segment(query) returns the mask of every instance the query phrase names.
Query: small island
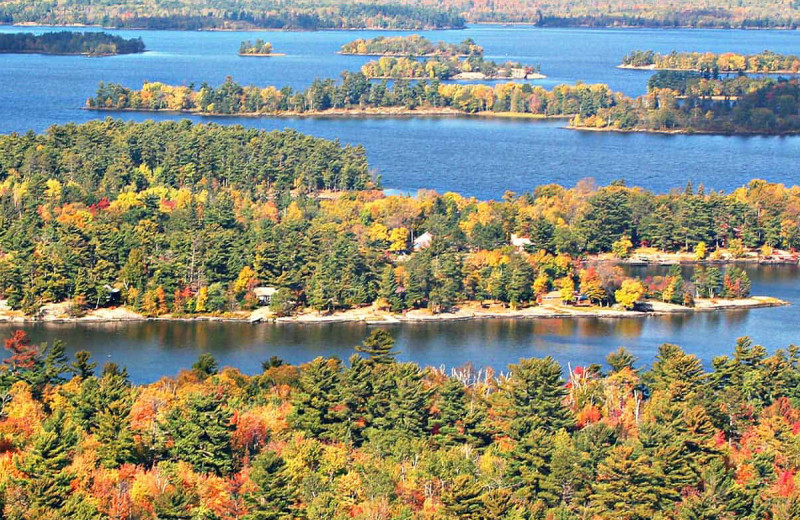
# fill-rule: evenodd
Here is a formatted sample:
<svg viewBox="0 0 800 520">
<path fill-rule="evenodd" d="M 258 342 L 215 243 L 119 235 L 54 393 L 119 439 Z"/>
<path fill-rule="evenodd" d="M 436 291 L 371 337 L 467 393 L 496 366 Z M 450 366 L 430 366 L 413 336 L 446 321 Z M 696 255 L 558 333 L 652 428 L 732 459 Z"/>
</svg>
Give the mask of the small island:
<svg viewBox="0 0 800 520">
<path fill-rule="evenodd" d="M 273 52 L 273 48 L 272 44 L 261 39 L 258 39 L 254 42 L 250 40 L 242 41 L 238 52 L 239 56 L 250 57 L 267 57 L 284 56 L 284 54 Z"/>
<path fill-rule="evenodd" d="M 340 53 L 345 55 L 372 56 L 419 57 L 431 57 L 436 56 L 455 57 L 478 56 L 483 55 L 483 48 L 479 46 L 470 38 L 466 39 L 459 44 L 446 43 L 441 41 L 435 43 L 419 35 L 391 37 L 380 36 L 370 39 L 357 39 L 342 46 Z"/>
<path fill-rule="evenodd" d="M 793 55 L 783 55 L 768 50 L 758 54 L 739 54 L 730 52 L 717 54 L 709 52 L 681 52 L 673 51 L 667 54 L 658 53 L 651 50 L 638 50 L 632 52 L 623 58 L 622 63 L 618 68 L 645 70 L 663 70 L 696 71 L 708 76 L 715 76 L 719 74 L 742 73 L 781 74 L 796 74 L 800 69 L 800 57 Z"/>
<path fill-rule="evenodd" d="M 392 57 L 383 57 L 378 60 L 370 61 L 361 68 L 361 72 L 370 79 L 427 79 L 450 80 L 492 80 L 515 79 L 542 79 L 547 77 L 540 73 L 540 67 L 527 66 L 517 62 L 508 62 L 500 64 L 493 61 L 485 60 L 481 55 L 475 55 L 465 59 L 460 59 L 456 57 L 435 57 L 428 60 L 418 61 L 414 59 L 405 57 L 398 58 Z"/>
<path fill-rule="evenodd" d="M 0 34 L 0 53 L 29 53 L 55 55 L 109 56 L 123 54 L 141 53 L 145 51 L 145 46 L 141 38 L 126 39 L 103 32 L 84 32 L 60 31 L 36 35 L 29 33 Z"/>
<path fill-rule="evenodd" d="M 594 115 L 599 108 L 614 106 L 619 95 L 612 92 L 607 85 L 595 84 L 558 85 L 551 90 L 526 83 L 505 82 L 494 85 L 476 84 L 444 84 L 436 80 L 411 83 L 405 80 L 371 82 L 361 73 L 344 73 L 340 82 L 331 79 L 315 80 L 306 90 L 295 90 L 290 87 L 276 87 L 242 86 L 229 77 L 222 85 L 215 87 L 203 84 L 198 87 L 168 85 L 161 83 L 145 83 L 140 91 L 112 83 L 101 83 L 95 95 L 87 100 L 85 108 L 89 110 L 135 111 L 152 112 L 160 111 L 208 115 L 285 116 L 324 116 L 347 117 L 372 116 L 471 116 L 539 119 Z"/>
</svg>

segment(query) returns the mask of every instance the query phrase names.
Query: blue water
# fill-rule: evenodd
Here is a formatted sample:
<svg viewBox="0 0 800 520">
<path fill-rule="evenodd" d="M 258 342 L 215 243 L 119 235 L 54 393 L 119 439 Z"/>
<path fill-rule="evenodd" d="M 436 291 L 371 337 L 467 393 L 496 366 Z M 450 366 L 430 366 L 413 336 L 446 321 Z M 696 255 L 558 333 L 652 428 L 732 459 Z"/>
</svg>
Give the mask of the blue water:
<svg viewBox="0 0 800 520">
<path fill-rule="evenodd" d="M 602 185 L 618 179 L 662 193 L 690 181 L 715 189 L 733 190 L 755 177 L 790 184 L 796 183 L 796 159 L 800 153 L 799 138 L 596 134 L 564 130 L 563 123 L 452 118 L 360 119 L 213 118 L 223 124 L 235 123 L 267 129 L 295 128 L 306 133 L 366 146 L 369 162 L 387 188 L 413 192 L 422 188 L 458 192 L 483 198 L 498 198 L 507 190 L 524 193 L 539 184 L 554 182 L 570 186 L 589 176 Z M 0 132 L 42 131 L 52 124 L 93 119 L 109 115 L 81 110 L 86 98 L 93 94 L 99 81 L 118 82 L 138 89 L 145 80 L 173 84 L 219 83 L 229 74 L 242 83 L 288 85 L 305 88 L 317 77 L 336 77 L 343 69 L 356 70 L 369 58 L 337 55 L 336 51 L 348 40 L 379 35 L 376 31 L 288 32 L 217 32 L 111 31 L 126 37 L 141 36 L 150 51 L 144 54 L 99 58 L 0 54 Z M 634 49 L 759 52 L 765 49 L 788 53 L 800 53 L 800 35 L 791 31 L 749 31 L 628 29 L 549 29 L 518 27 L 479 26 L 460 31 L 423 31 L 431 39 L 455 42 L 471 37 L 485 47 L 488 58 L 509 59 L 540 65 L 549 78 L 533 82 L 547 86 L 573 81 L 602 82 L 631 96 L 644 93 L 648 72 L 615 69 L 623 55 Z M 243 58 L 236 55 L 240 41 L 260 37 L 273 43 L 275 50 L 288 56 L 269 58 Z M 133 120 L 176 118 L 172 115 L 119 113 L 114 116 Z M 0 31 L 9 32 L 31 28 L 0 27 Z"/>
</svg>

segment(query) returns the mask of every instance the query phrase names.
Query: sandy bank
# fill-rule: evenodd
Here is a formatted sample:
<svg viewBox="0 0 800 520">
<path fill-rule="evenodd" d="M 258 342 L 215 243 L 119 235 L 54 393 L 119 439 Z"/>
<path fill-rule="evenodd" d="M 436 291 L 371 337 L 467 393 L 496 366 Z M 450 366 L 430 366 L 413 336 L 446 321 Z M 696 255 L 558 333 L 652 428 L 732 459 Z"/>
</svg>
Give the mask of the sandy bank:
<svg viewBox="0 0 800 520">
<path fill-rule="evenodd" d="M 654 64 L 638 66 L 632 65 L 620 64 L 615 67 L 619 69 L 653 71 L 667 71 L 690 72 L 701 72 L 701 69 L 693 68 L 680 68 L 658 67 Z M 798 71 L 785 70 L 763 71 L 748 69 L 740 72 L 748 74 L 776 74 L 795 75 L 800 74 Z M 729 75 L 738 74 L 740 71 L 724 71 L 720 70 L 718 74 L 724 74 Z"/>
</svg>

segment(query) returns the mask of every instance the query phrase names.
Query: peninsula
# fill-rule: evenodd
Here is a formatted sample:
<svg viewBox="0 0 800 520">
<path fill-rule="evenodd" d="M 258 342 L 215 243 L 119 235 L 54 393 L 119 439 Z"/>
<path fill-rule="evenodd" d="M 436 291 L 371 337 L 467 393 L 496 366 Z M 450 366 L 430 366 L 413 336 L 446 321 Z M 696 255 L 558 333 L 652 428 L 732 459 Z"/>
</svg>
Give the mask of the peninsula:
<svg viewBox="0 0 800 520">
<path fill-rule="evenodd" d="M 667 54 L 657 53 L 651 50 L 644 51 L 638 50 L 632 52 L 623 58 L 620 68 L 647 70 L 667 70 L 696 71 L 708 76 L 715 76 L 721 73 L 797 74 L 800 69 L 800 57 L 793 55 L 785 55 L 767 51 L 757 54 L 682 52 L 673 51 Z"/>
<path fill-rule="evenodd" d="M 748 272 L 739 266 L 699 265 L 688 279 L 677 265 L 656 276 L 636 278 L 615 264 L 588 264 L 581 260 L 589 255 L 612 254 L 622 263 L 633 255 L 635 247 L 646 245 L 665 252 L 689 252 L 700 260 L 718 255 L 745 256 L 754 251 L 766 259 L 774 246 L 789 250 L 800 246 L 796 214 L 800 190 L 755 180 L 731 194 L 689 190 L 661 195 L 619 185 L 600 187 L 583 184 L 571 189 L 550 185 L 499 201 L 483 201 L 454 194 L 421 193 L 416 197 L 386 196 L 372 177 L 363 149 L 287 131 L 279 132 L 179 121 L 133 123 L 109 119 L 77 125 L 53 126 L 46 133 L 0 136 L 0 148 L 18 153 L 0 155 L 0 171 L 9 172 L 0 185 L 0 310 L 7 319 L 279 319 L 317 321 L 321 317 L 367 321 L 501 317 L 639 316 L 643 313 L 686 312 L 781 305 L 781 300 L 751 296 Z M 692 228 L 691 239 L 681 232 Z"/>
<path fill-rule="evenodd" d="M 108 56 L 122 54 L 142 53 L 146 50 L 141 38 L 126 39 L 103 32 L 83 32 L 61 31 L 59 32 L 50 32 L 37 35 L 30 33 L 0 33 L 0 53 L 28 53 L 58 55 Z"/>
</svg>

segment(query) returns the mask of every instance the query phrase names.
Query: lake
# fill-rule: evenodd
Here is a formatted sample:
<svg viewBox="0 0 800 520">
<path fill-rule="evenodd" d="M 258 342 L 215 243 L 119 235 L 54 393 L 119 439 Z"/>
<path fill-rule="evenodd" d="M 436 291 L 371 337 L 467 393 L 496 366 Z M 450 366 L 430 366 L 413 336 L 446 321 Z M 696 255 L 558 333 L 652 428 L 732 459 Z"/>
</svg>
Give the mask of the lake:
<svg viewBox="0 0 800 520">
<path fill-rule="evenodd" d="M 785 307 L 625 319 L 576 319 L 482 320 L 433 323 L 411 323 L 388 327 L 395 334 L 400 360 L 412 360 L 422 365 L 454 367 L 469 363 L 478 368 L 489 366 L 499 371 L 523 357 L 552 356 L 565 366 L 602 363 L 607 353 L 623 345 L 638 357 L 640 366 L 651 363 L 661 343 L 674 343 L 699 356 L 707 366 L 714 356 L 731 354 L 737 337 L 748 335 L 772 351 L 798 341 L 796 324 L 800 322 L 800 278 L 797 266 L 747 266 L 754 294 L 775 296 L 794 303 Z M 273 355 L 292 363 L 302 363 L 319 356 L 335 356 L 346 360 L 371 329 L 363 324 L 315 324 L 311 325 L 149 321 L 99 324 L 31 324 L 24 327 L 35 342 L 64 340 L 71 354 L 78 350 L 89 350 L 100 364 L 110 361 L 126 366 L 135 382 L 150 382 L 188 367 L 204 352 L 212 353 L 223 365 L 234 366 L 248 373 L 260 373 L 260 363 Z M 20 326 L 0 324 L 0 336 L 5 336 Z M 637 275 L 666 273 L 666 268 L 654 268 L 648 272 L 636 270 Z M 688 268 L 685 277 L 692 275 Z"/>
<path fill-rule="evenodd" d="M 672 136 L 641 134 L 582 133 L 563 129 L 563 123 L 457 118 L 353 119 L 193 118 L 225 124 L 235 123 L 267 129 L 295 128 L 306 133 L 365 146 L 370 164 L 387 188 L 410 193 L 422 188 L 457 192 L 482 198 L 498 198 L 507 190 L 524 192 L 547 182 L 570 186 L 591 176 L 601 185 L 619 179 L 660 192 L 692 184 L 730 191 L 755 177 L 796 185 L 800 138 L 777 137 Z M 50 124 L 86 121 L 108 115 L 80 109 L 101 80 L 139 88 L 144 80 L 175 84 L 221 83 L 228 74 L 243 83 L 307 86 L 317 77 L 336 77 L 343 69 L 357 69 L 370 58 L 336 55 L 343 42 L 380 35 L 375 31 L 282 33 L 109 31 L 127 37 L 142 36 L 150 53 L 103 58 L 1 54 L 0 59 L 0 132 L 44 131 Z M 625 319 L 494 320 L 430 324 L 409 324 L 393 327 L 403 360 L 452 367 L 468 362 L 500 369 L 522 357 L 552 355 L 562 363 L 583 364 L 602 361 L 609 351 L 625 344 L 646 364 L 651 362 L 660 343 L 675 342 L 709 363 L 713 356 L 731 353 L 736 338 L 746 334 L 773 350 L 798 340 L 795 325 L 800 322 L 800 278 L 796 267 L 754 267 L 747 268 L 753 280 L 753 293 L 776 296 L 795 303 L 789 307 L 680 316 Z M 147 322 L 91 325 L 26 325 L 35 341 L 65 340 L 71 352 L 88 348 L 99 362 L 112 361 L 127 366 L 135 382 L 147 382 L 189 366 L 201 352 L 210 352 L 222 361 L 250 373 L 258 371 L 261 361 L 275 355 L 295 364 L 324 354 L 346 358 L 369 331 L 360 324 L 294 325 Z M 641 29 L 545 29 L 522 27 L 477 26 L 461 31 L 423 31 L 428 38 L 455 42 L 471 37 L 486 48 L 488 58 L 538 64 L 549 78 L 532 82 L 550 87 L 561 82 L 603 82 L 630 95 L 643 94 L 649 73 L 614 68 L 625 54 L 634 49 L 757 52 L 767 49 L 787 53 L 798 53 L 798 32 Z M 267 39 L 285 58 L 242 58 L 235 55 L 242 39 Z M 175 118 L 164 114 L 114 114 L 132 120 Z M 43 32 L 50 29 L 0 27 L 1 32 Z M 0 335 L 16 328 L 0 324 Z"/>
<path fill-rule="evenodd" d="M 422 188 L 457 192 L 482 198 L 498 198 L 507 190 L 526 192 L 540 184 L 554 182 L 572 187 L 579 179 L 594 177 L 600 185 L 619 179 L 660 192 L 685 185 L 688 179 L 709 189 L 732 190 L 753 178 L 795 184 L 800 139 L 774 137 L 677 136 L 580 132 L 562 129 L 565 123 L 451 118 L 361 119 L 195 118 L 228 124 L 235 123 L 267 129 L 295 128 L 305 133 L 365 146 L 372 166 L 386 187 L 410 193 Z M 341 45 L 352 39 L 379 35 L 377 31 L 285 32 L 248 32 L 109 31 L 127 37 L 141 36 L 150 51 L 144 54 L 98 58 L 0 54 L 0 132 L 42 131 L 53 123 L 79 122 L 110 115 L 82 110 L 86 98 L 93 95 L 99 81 L 116 82 L 139 89 L 143 81 L 159 81 L 171 84 L 220 84 L 228 74 L 242 83 L 288 85 L 302 89 L 318 77 L 337 77 L 343 69 L 355 70 L 371 58 L 336 55 Z M 488 58 L 538 64 L 549 78 L 532 82 L 549 87 L 562 82 L 603 82 L 631 96 L 644 93 L 649 72 L 615 69 L 624 55 L 633 49 L 759 52 L 765 49 L 796 54 L 799 48 L 797 31 L 750 31 L 639 29 L 549 29 L 521 27 L 478 26 L 459 31 L 422 31 L 429 39 L 455 42 L 471 37 L 485 47 Z M 269 41 L 285 57 L 245 58 L 236 55 L 240 41 L 260 37 Z M 175 115 L 119 113 L 114 116 L 135 120 L 171 118 Z M 5 26 L 2 32 L 53 30 Z"/>
</svg>

